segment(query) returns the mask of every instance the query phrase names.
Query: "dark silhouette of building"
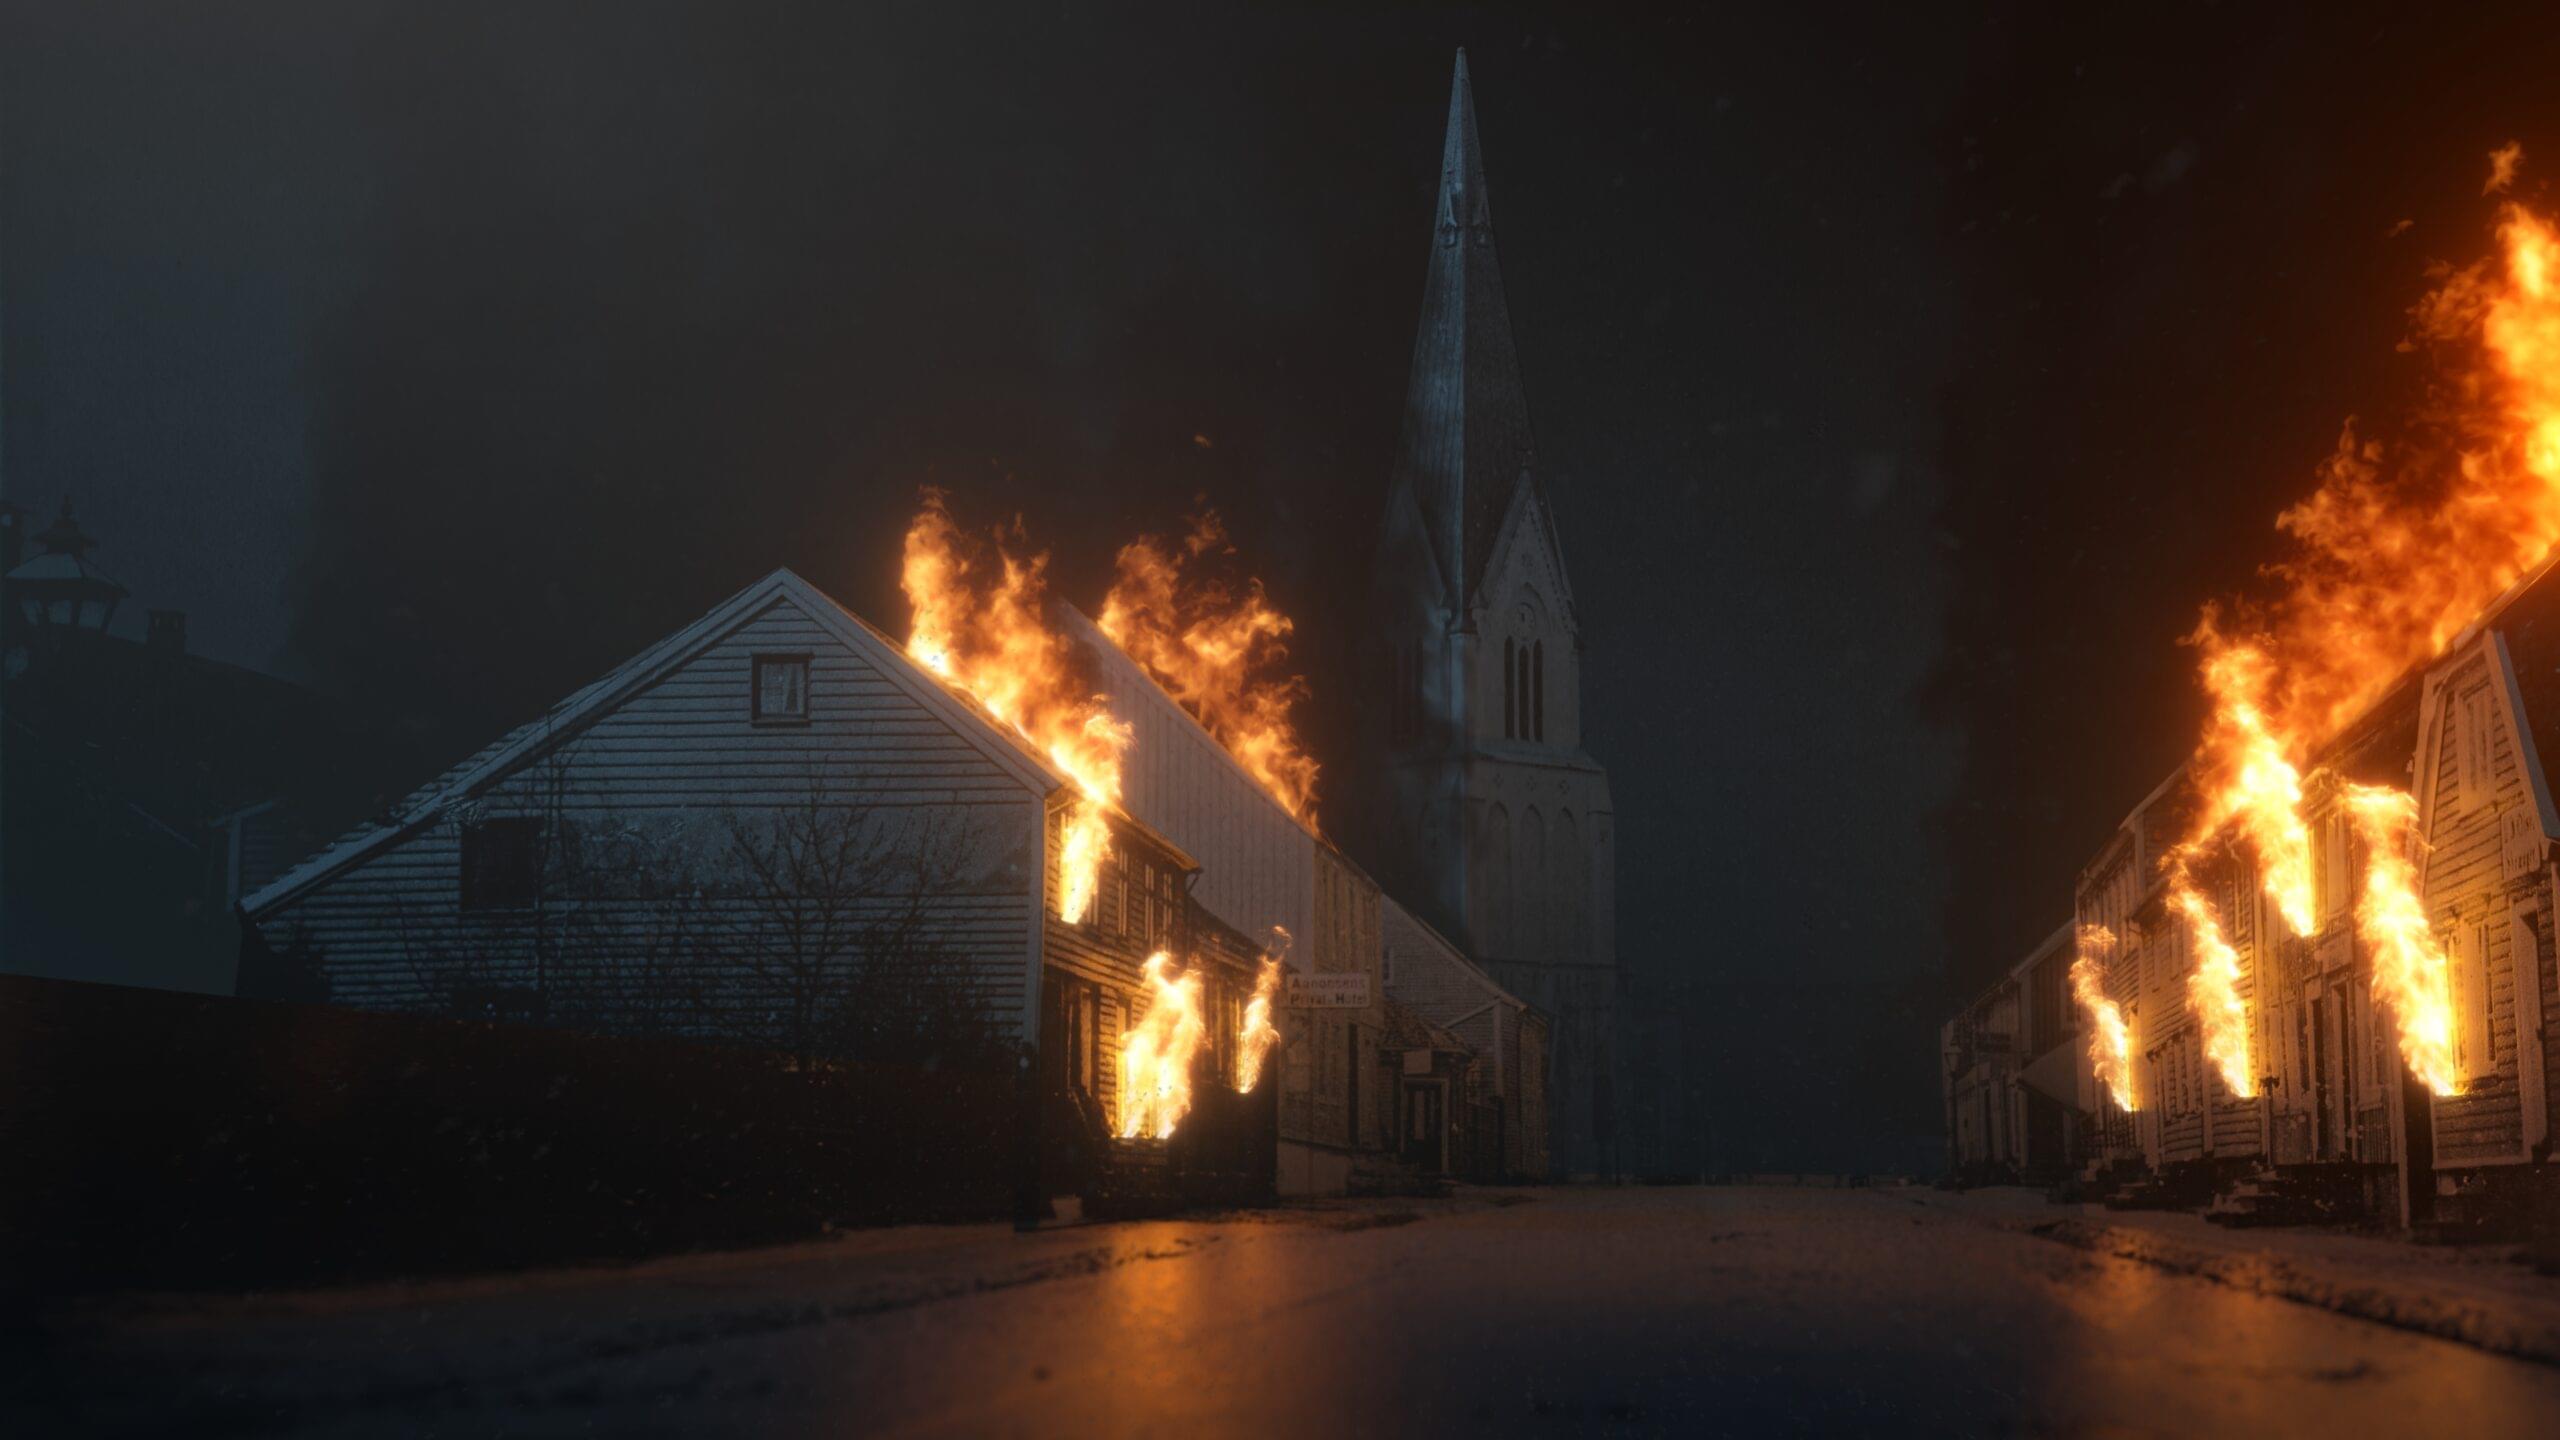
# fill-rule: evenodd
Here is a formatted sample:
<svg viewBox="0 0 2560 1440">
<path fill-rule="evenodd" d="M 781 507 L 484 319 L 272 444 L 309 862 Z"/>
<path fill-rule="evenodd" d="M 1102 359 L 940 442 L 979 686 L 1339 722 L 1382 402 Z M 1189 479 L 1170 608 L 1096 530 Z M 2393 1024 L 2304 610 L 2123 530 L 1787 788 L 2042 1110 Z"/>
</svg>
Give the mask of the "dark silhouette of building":
<svg viewBox="0 0 2560 1440">
<path fill-rule="evenodd" d="M 0 967 L 21 974 L 223 993 L 233 990 L 238 933 L 231 912 L 236 900 L 318 839 L 363 814 L 371 801 L 370 766 L 398 743 L 329 700 L 289 681 L 189 653 L 183 612 L 149 610 L 140 638 L 117 632 L 119 609 L 130 593 L 91 558 L 98 546 L 65 503 L 49 528 L 27 541 L 28 512 L 11 507 L 0 530 L 9 553 L 0 618 L 0 887 Z"/>
<path fill-rule="evenodd" d="M 1389 695 L 1379 736 L 1385 814 L 1371 818 L 1386 885 L 1459 943 L 1506 989 L 1553 1018 L 1553 1163 L 1566 1175 L 1613 1171 L 1619 986 L 1614 913 L 1614 813 L 1606 771 L 1582 749 L 1579 620 L 1537 459 L 1500 269 L 1466 61 L 1460 52 L 1453 82 L 1426 284 L 1375 570 L 1381 679 Z"/>
</svg>

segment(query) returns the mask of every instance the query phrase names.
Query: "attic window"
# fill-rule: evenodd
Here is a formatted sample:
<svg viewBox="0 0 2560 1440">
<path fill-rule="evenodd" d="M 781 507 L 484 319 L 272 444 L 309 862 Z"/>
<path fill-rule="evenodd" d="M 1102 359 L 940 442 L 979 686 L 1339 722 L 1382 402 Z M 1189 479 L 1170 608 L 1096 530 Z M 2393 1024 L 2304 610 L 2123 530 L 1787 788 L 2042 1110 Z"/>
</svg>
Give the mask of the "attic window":
<svg viewBox="0 0 2560 1440">
<path fill-rule="evenodd" d="M 485 820 L 464 825 L 460 838 L 460 909 L 467 912 L 520 911 L 536 908 L 540 895 L 542 867 L 542 821 L 537 817 L 511 817 Z"/>
<path fill-rule="evenodd" d="M 755 724 L 806 724 L 809 719 L 808 681 L 810 657 L 804 654 L 754 656 L 751 690 L 751 715 Z"/>
</svg>

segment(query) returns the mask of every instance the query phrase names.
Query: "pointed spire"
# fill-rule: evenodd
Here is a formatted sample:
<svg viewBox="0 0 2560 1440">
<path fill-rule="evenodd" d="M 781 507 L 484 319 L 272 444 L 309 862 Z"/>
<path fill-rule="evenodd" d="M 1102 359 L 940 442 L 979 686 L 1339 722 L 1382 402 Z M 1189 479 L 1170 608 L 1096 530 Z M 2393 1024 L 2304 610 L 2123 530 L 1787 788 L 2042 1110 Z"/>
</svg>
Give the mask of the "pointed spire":
<svg viewBox="0 0 2560 1440">
<path fill-rule="evenodd" d="M 1483 243 L 1490 244 L 1492 221 L 1488 188 L 1484 179 L 1481 152 L 1465 50 L 1457 51 L 1449 111 L 1445 130 L 1442 172 L 1435 225 L 1438 235 L 1450 236 L 1460 231 L 1483 235 Z"/>
<path fill-rule="evenodd" d="M 1453 585 L 1452 607 L 1464 606 L 1473 596 L 1514 492 L 1529 469 L 1532 448 L 1527 410 L 1503 291 L 1466 55 L 1461 49 L 1456 58 L 1444 143 L 1432 246 L 1396 465 L 1396 480 L 1412 487 L 1434 550 Z"/>
</svg>

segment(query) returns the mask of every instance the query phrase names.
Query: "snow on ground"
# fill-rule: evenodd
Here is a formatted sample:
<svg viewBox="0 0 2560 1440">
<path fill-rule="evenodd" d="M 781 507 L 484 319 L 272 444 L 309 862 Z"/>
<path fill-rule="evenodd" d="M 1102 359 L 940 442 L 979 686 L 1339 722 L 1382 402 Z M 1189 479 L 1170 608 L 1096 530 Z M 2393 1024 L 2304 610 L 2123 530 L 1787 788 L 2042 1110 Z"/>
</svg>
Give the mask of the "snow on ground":
<svg viewBox="0 0 2560 1440">
<path fill-rule="evenodd" d="M 1410 1202 L 1069 1228 L 1022 1236 L 982 1226 L 871 1232 L 821 1244 L 440 1284 L 247 1299 L 128 1299 L 88 1306 L 21 1347 L 0 1408 L 0 1433 L 206 1429 L 246 1434 L 1019 1434 L 2086 1433 L 2402 1434 L 2439 1432 L 2450 1416 L 2488 1433 L 2527 1433 L 2560 1407 L 2560 1372 L 2031 1234 L 1997 1203 L 1911 1192 L 1711 1188 L 1535 1191 L 1529 1203 Z"/>
</svg>

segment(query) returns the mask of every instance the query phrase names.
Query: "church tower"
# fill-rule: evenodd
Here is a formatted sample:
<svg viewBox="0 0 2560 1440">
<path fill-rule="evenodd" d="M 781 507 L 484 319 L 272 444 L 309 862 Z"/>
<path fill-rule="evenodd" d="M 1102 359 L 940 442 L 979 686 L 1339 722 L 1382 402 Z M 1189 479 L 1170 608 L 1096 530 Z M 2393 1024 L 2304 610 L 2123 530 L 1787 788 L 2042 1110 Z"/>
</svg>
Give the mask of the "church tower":
<svg viewBox="0 0 2560 1440">
<path fill-rule="evenodd" d="M 1381 867 L 1392 889 L 1466 947 L 1506 988 L 1546 1013 L 1553 1025 L 1549 1094 L 1552 1149 L 1560 1173 L 1593 1175 L 1609 1168 L 1617 1105 L 1612 1077 L 1618 1002 L 1614 912 L 1613 811 L 1606 773 L 1581 747 L 1579 624 L 1537 458 L 1505 299 L 1464 51 L 1457 56 L 1423 300 L 1375 571 L 1376 673 L 1387 694 L 1373 738 L 1387 811 L 1377 822 Z"/>
</svg>

